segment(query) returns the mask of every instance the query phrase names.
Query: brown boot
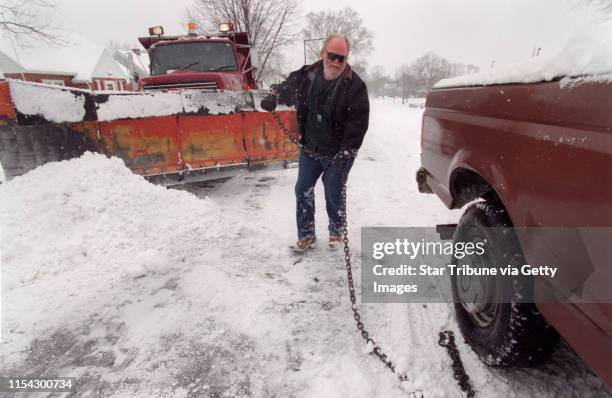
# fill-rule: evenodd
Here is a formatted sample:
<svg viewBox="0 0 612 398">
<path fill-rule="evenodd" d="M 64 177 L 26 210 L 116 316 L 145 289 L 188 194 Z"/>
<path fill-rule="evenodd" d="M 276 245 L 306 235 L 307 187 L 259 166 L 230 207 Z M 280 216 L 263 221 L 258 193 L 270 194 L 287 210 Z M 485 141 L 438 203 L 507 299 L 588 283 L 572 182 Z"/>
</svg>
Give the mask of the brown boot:
<svg viewBox="0 0 612 398">
<path fill-rule="evenodd" d="M 342 247 L 342 236 L 340 235 L 329 235 L 328 247 L 330 251 L 336 251 Z"/>
<path fill-rule="evenodd" d="M 314 236 L 312 237 L 303 239 L 299 239 L 295 244 L 291 246 L 291 248 L 294 252 L 298 253 L 302 253 L 314 247 L 316 242 L 316 237 Z"/>
</svg>

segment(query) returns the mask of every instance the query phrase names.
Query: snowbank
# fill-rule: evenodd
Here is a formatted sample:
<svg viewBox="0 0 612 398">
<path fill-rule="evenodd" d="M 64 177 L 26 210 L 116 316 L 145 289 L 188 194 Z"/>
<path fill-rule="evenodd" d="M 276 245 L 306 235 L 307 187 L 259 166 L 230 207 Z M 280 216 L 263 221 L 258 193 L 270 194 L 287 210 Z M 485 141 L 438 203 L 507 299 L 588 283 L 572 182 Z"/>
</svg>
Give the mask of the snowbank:
<svg viewBox="0 0 612 398">
<path fill-rule="evenodd" d="M 211 199 L 200 199 L 184 191 L 170 190 L 150 184 L 143 177 L 133 174 L 118 157 L 109 159 L 99 154 L 86 153 L 83 157 L 67 161 L 48 163 L 22 176 L 0 185 L 0 222 L 2 258 L 3 331 L 26 329 L 27 335 L 17 335 L 22 341 L 21 347 L 39 331 L 64 318 L 83 319 L 95 301 L 99 300 L 112 285 L 148 275 L 167 272 L 180 261 L 184 245 L 195 240 L 205 247 L 207 241 L 219 237 L 230 237 L 241 226 L 220 213 L 216 204 Z M 54 311 L 55 317 L 45 316 Z"/>
<path fill-rule="evenodd" d="M 592 24 L 578 30 L 568 41 L 561 51 L 556 54 L 548 55 L 532 58 L 520 63 L 496 67 L 492 70 L 470 75 L 467 75 L 449 79 L 444 79 L 437 83 L 433 88 L 448 88 L 466 86 L 518 83 L 527 83 L 547 81 L 560 77 L 569 77 L 589 75 L 602 75 L 598 80 L 612 81 L 612 20 Z"/>
</svg>

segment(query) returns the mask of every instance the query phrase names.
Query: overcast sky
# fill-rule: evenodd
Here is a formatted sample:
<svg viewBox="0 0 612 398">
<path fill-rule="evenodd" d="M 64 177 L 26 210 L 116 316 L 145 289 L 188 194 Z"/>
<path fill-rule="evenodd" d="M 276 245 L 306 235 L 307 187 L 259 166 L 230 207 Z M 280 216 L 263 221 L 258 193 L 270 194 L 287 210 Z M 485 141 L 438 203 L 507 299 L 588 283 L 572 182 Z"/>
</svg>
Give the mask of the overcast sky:
<svg viewBox="0 0 612 398">
<path fill-rule="evenodd" d="M 592 13 L 586 11 L 584 7 L 576 7 L 576 0 L 369 0 L 335 0 L 333 9 L 351 6 L 362 16 L 365 26 L 373 32 L 375 49 L 368 60 L 370 66 L 381 65 L 391 74 L 401 65 L 411 62 L 428 51 L 433 51 L 455 62 L 472 63 L 488 69 L 493 59 L 497 64 L 519 61 L 531 56 L 534 46 L 542 47 L 543 52 L 554 52 L 561 47 L 572 31 L 587 23 L 592 17 Z M 136 43 L 139 35 L 148 35 L 148 26 L 163 25 L 168 34 L 186 33 L 180 22 L 183 11 L 194 0 L 55 0 L 59 12 L 55 15 L 56 23 L 65 29 L 83 34 L 97 44 L 106 45 L 109 40 Z M 302 44 L 298 43 L 288 53 L 287 70 L 296 69 L 303 63 Z M 331 2 L 327 0 L 305 0 L 301 7 L 301 16 L 311 11 L 328 10 Z"/>
</svg>

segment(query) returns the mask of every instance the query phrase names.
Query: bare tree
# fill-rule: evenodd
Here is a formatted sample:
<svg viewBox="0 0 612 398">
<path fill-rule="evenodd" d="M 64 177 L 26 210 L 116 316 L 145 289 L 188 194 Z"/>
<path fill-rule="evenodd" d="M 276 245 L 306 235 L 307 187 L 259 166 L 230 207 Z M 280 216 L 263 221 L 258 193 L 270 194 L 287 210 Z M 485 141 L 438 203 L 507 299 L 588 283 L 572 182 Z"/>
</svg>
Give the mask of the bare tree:
<svg viewBox="0 0 612 398">
<path fill-rule="evenodd" d="M 45 18 L 44 14 L 50 12 L 55 11 L 56 5 L 45 0 L 0 0 L 0 28 L 4 33 L 8 33 L 21 45 L 27 45 L 28 39 L 40 40 L 53 45 L 66 45 L 70 43 L 61 37 L 59 31 L 49 20 Z"/>
<path fill-rule="evenodd" d="M 399 87 L 400 94 L 402 98 L 402 105 L 408 97 L 417 95 L 418 91 L 418 82 L 413 69 L 411 65 L 402 65 L 399 70 L 397 74 L 397 83 Z"/>
<path fill-rule="evenodd" d="M 367 62 L 363 61 L 359 62 L 351 62 L 351 69 L 355 72 L 366 82 L 369 78 L 370 72 L 369 74 Z"/>
<path fill-rule="evenodd" d="M 448 77 L 453 77 L 463 75 L 478 73 L 481 69 L 479 67 L 472 64 L 455 63 L 451 63 L 453 64 L 450 64 L 450 76 Z"/>
<path fill-rule="evenodd" d="M 447 59 L 440 56 L 432 52 L 429 52 L 408 65 L 402 65 L 397 75 L 397 84 L 400 89 L 403 101 L 408 97 L 413 96 L 425 96 L 439 80 L 456 76 L 475 73 L 479 72 L 479 67 L 472 64 L 452 63 Z"/>
<path fill-rule="evenodd" d="M 340 10 L 332 10 L 316 12 L 311 12 L 306 15 L 307 25 L 302 32 L 304 39 L 311 39 L 324 37 L 331 33 L 341 33 L 347 36 L 351 42 L 351 56 L 357 62 L 365 65 L 365 58 L 373 49 L 373 35 L 371 31 L 364 26 L 363 21 L 359 14 L 352 8 L 347 7 Z M 311 56 L 317 57 L 320 49 L 312 47 L 308 50 L 312 52 Z"/>
<path fill-rule="evenodd" d="M 196 22 L 199 33 L 205 33 L 205 31 L 216 31 L 220 23 L 227 22 L 233 23 L 236 30 L 247 33 L 252 47 L 256 49 L 259 57 L 259 63 L 255 78 L 258 82 L 264 74 L 267 65 L 273 55 L 292 42 L 295 38 L 294 33 L 298 5 L 297 0 L 194 0 L 194 4 L 186 9 L 184 16 L 184 20 Z"/>
<path fill-rule="evenodd" d="M 430 91 L 439 80 L 452 76 L 451 63 L 446 59 L 432 52 L 430 52 L 414 61 L 414 62 L 411 66 L 412 71 L 417 81 L 418 86 L 422 91 L 426 92 Z"/>
<path fill-rule="evenodd" d="M 286 76 L 283 76 L 283 67 L 286 63 L 286 57 L 279 51 L 273 51 L 270 55 L 265 70 L 261 73 L 259 83 L 261 87 L 268 87 L 273 84 L 277 84 L 282 82 Z"/>
<path fill-rule="evenodd" d="M 576 4 L 577 7 L 587 7 L 591 8 L 596 11 L 602 12 L 608 14 L 612 13 L 612 0 L 578 0 Z"/>
<path fill-rule="evenodd" d="M 127 55 L 131 50 L 132 46 L 127 42 L 114 41 L 110 40 L 106 47 L 115 60 L 121 64 L 127 67 Z"/>
<path fill-rule="evenodd" d="M 384 66 L 376 65 L 369 72 L 368 78 L 367 80 L 368 90 L 370 94 L 376 97 L 386 95 L 388 94 L 388 86 L 391 82 L 391 78 L 385 74 Z"/>
<path fill-rule="evenodd" d="M 141 61 L 135 53 L 134 55 L 132 49 L 136 47 L 131 45 L 127 42 L 109 41 L 106 47 L 114 59 L 120 64 L 130 71 L 139 76 L 148 76 L 148 71 L 144 65 L 142 65 Z M 134 75 L 129 77 L 133 79 Z"/>
</svg>

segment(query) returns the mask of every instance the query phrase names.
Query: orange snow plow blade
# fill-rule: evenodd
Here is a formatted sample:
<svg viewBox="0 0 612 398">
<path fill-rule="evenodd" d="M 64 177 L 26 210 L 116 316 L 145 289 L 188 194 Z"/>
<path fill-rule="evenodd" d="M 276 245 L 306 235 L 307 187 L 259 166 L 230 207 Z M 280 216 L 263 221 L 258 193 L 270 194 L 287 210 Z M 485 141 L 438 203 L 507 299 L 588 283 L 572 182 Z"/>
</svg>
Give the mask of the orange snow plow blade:
<svg viewBox="0 0 612 398">
<path fill-rule="evenodd" d="M 231 92 L 210 92 L 194 90 L 174 92 L 113 93 L 109 94 L 11 80 L 0 83 L 0 160 L 7 178 L 11 179 L 47 162 L 70 159 L 90 151 L 118 157 L 135 173 L 152 178 L 162 177 L 165 184 L 180 181 L 189 176 L 198 179 L 211 179 L 234 174 L 244 168 L 272 164 L 283 165 L 297 159 L 297 148 L 284 133 L 270 114 L 261 110 L 258 105 L 264 93 L 253 91 Z M 291 109 L 277 112 L 291 132 L 297 131 L 295 114 Z"/>
</svg>

